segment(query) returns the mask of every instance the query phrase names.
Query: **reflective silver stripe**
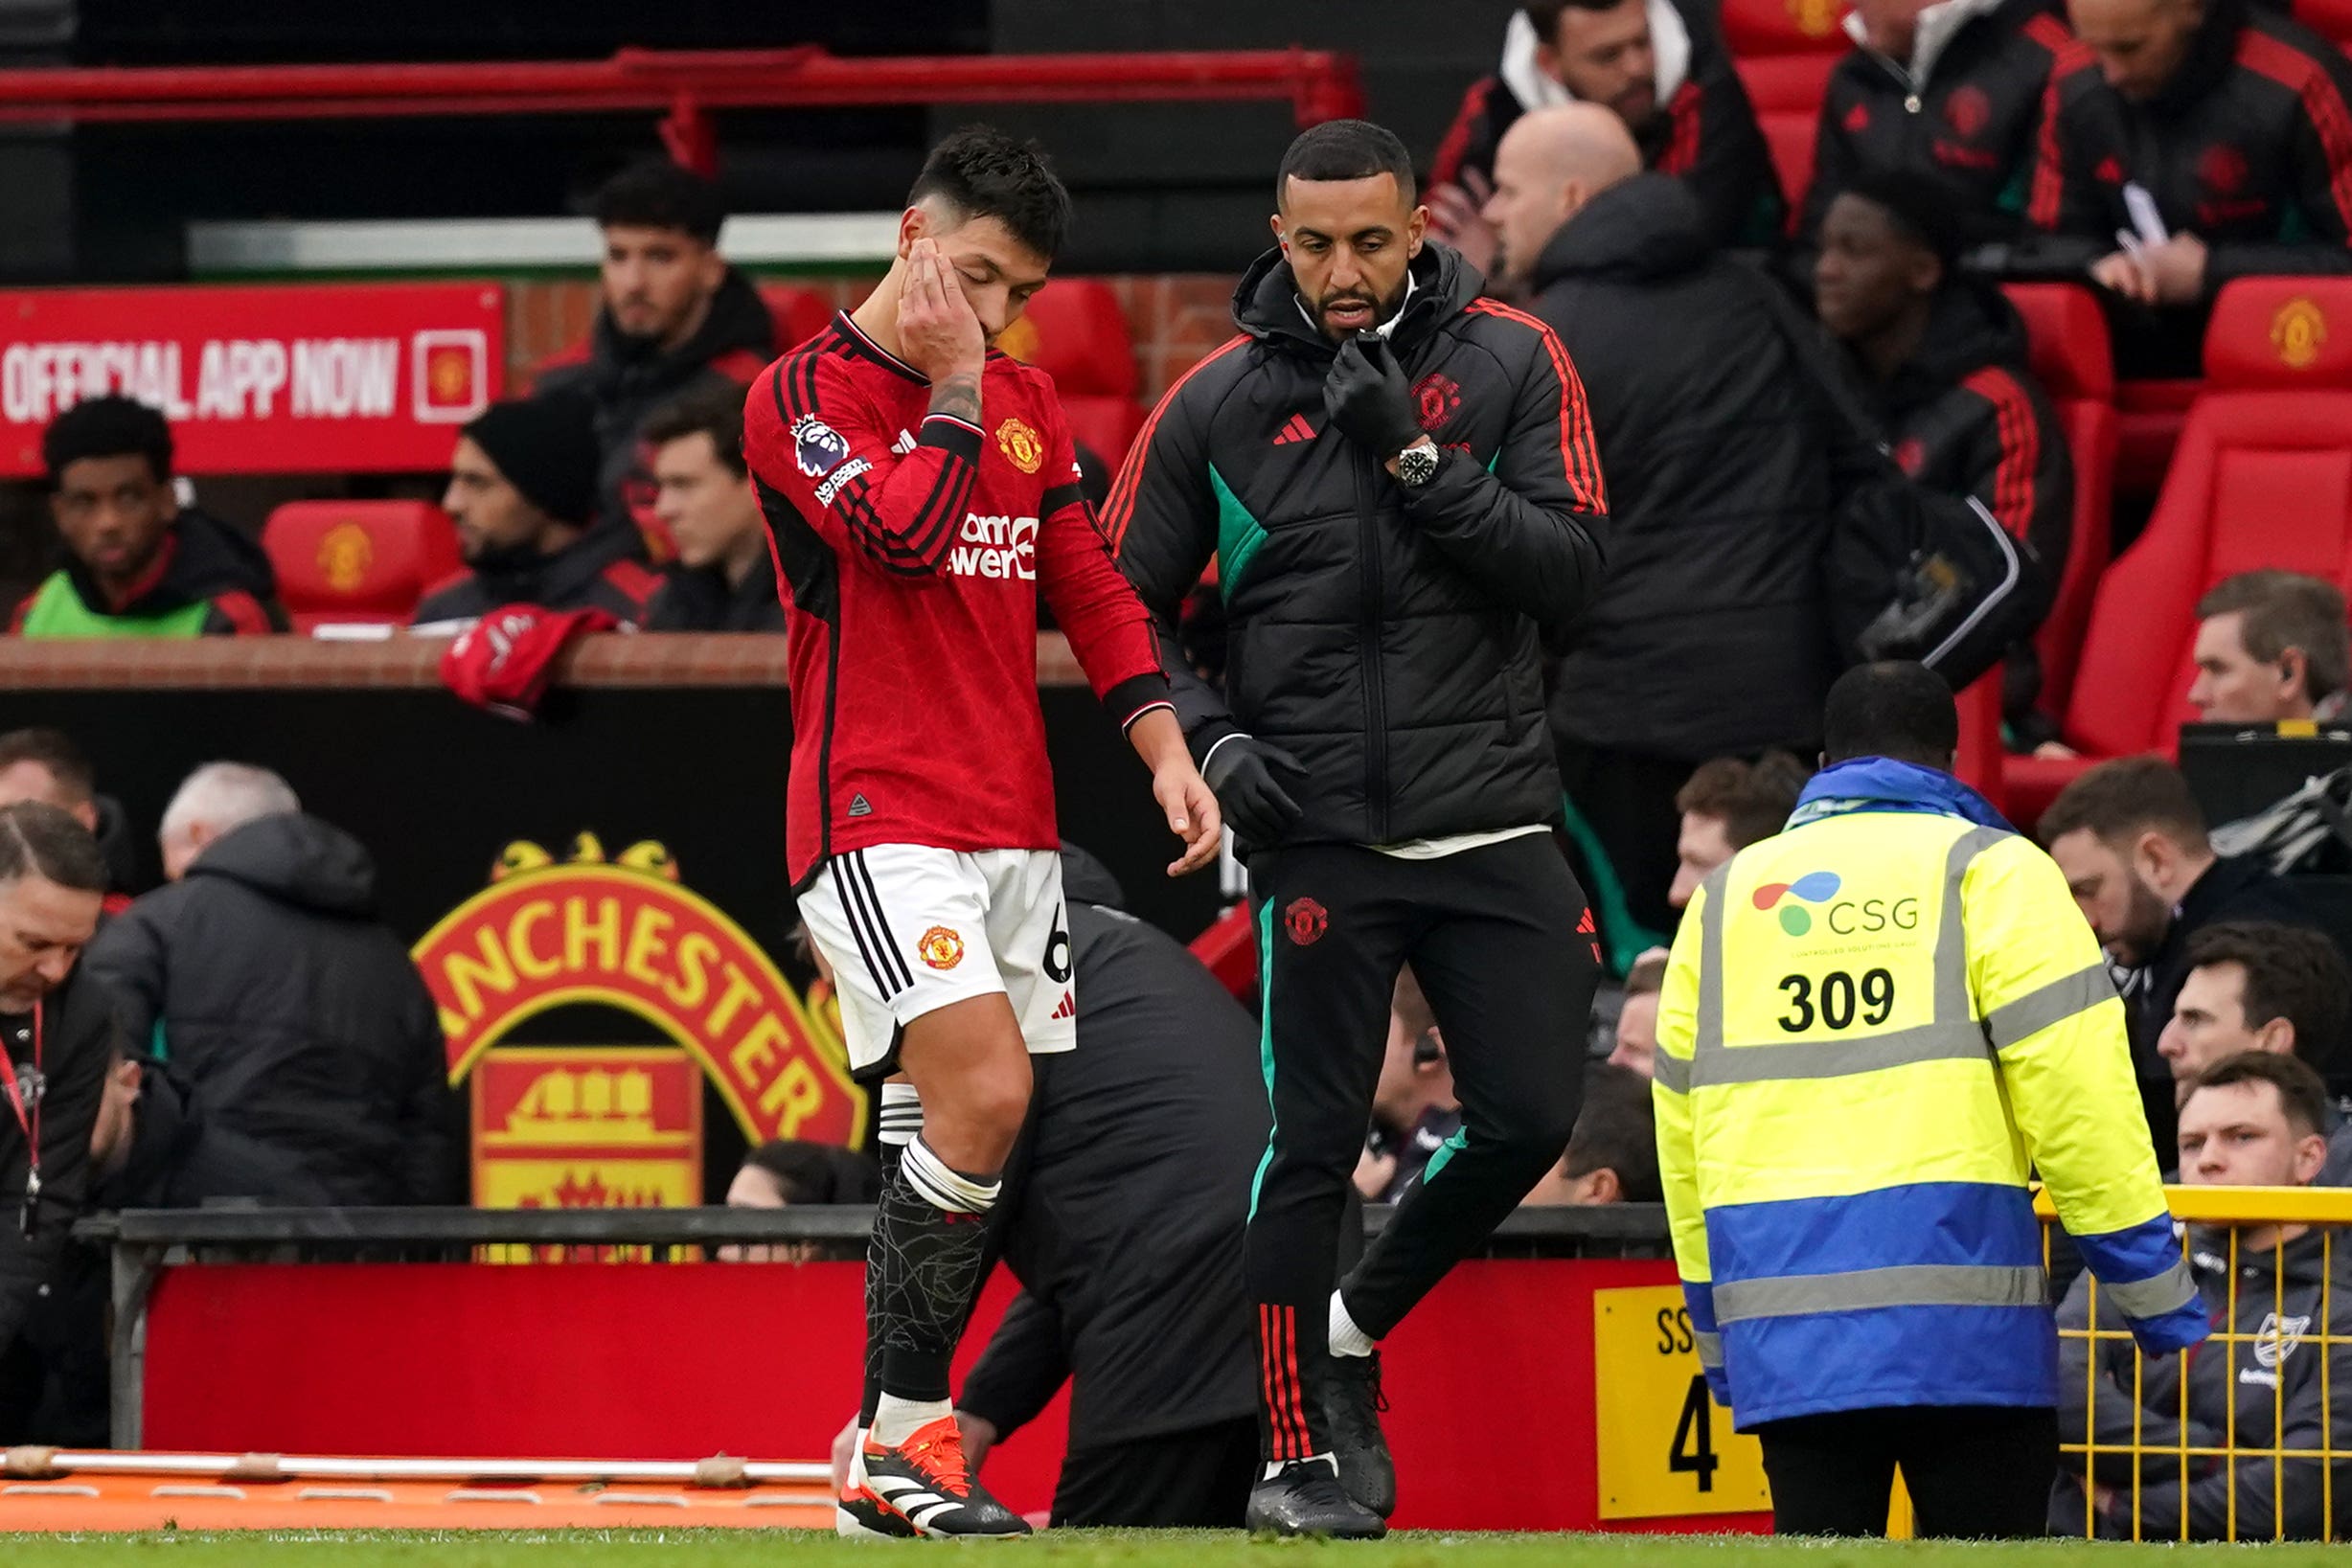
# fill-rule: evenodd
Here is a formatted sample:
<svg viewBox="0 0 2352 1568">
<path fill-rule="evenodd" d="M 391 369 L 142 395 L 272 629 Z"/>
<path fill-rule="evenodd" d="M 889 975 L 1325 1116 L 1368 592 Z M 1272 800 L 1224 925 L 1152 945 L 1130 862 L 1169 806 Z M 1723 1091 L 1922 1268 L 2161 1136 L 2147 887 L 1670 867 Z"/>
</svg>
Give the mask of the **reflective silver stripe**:
<svg viewBox="0 0 2352 1568">
<path fill-rule="evenodd" d="M 2096 963 L 2044 985 L 2020 998 L 1993 1010 L 1986 1019 L 1986 1029 L 1996 1050 L 2004 1049 L 2118 995 L 2111 974 L 2105 963 Z"/>
<path fill-rule="evenodd" d="M 1936 1060 L 1958 1059 L 1991 1060 L 1983 1036 L 1975 1022 L 1937 1022 L 1868 1036 L 1785 1041 L 1760 1046 L 1718 1050 L 1691 1060 L 1688 1077 L 1693 1087 L 1785 1080 L 1829 1079 Z"/>
<path fill-rule="evenodd" d="M 1703 896 L 1699 990 L 1694 1030 L 1694 1063 L 1711 1052 L 1721 1052 L 1724 1043 L 1724 898 L 1732 862 L 1727 862 L 1711 874 L 1701 885 Z"/>
<path fill-rule="evenodd" d="M 1693 1335 L 1700 1363 L 1703 1369 L 1718 1370 L 1724 1367 L 1722 1341 L 1719 1333 L 1695 1330 Z"/>
<path fill-rule="evenodd" d="M 1955 839 L 1948 852 L 1943 904 L 1933 963 L 1934 968 L 1933 1019 L 1939 1023 L 1954 1023 L 1971 1018 L 1969 977 L 1962 891 L 1966 869 L 1980 852 L 2013 835 L 2004 829 L 1976 826 Z"/>
<path fill-rule="evenodd" d="M 2145 1280 L 2119 1284 L 2098 1282 L 2098 1291 L 2127 1318 L 2142 1321 L 2158 1318 L 2186 1306 L 2199 1298 L 2194 1280 L 2184 1261 L 2176 1260 L 2168 1272 Z"/>
<path fill-rule="evenodd" d="M 1948 1264 L 1917 1264 L 1827 1274 L 1793 1276 L 1714 1284 L 1713 1299 L 1719 1326 L 1751 1320 L 1893 1307 L 2016 1307 L 2046 1304 L 2046 1281 L 2043 1268 Z"/>
<path fill-rule="evenodd" d="M 1653 1057 L 1653 1074 L 1655 1082 L 1679 1094 L 1688 1094 L 1691 1086 L 1693 1063 L 1691 1059 L 1675 1057 L 1663 1051 L 1656 1051 Z"/>
</svg>

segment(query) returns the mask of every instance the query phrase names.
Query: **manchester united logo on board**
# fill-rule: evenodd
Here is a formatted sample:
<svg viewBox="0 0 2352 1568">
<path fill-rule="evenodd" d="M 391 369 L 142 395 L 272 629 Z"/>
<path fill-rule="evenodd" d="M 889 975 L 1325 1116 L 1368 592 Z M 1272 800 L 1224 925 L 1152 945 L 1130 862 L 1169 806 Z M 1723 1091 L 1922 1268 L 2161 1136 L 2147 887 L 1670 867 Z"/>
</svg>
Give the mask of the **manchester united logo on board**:
<svg viewBox="0 0 2352 1568">
<path fill-rule="evenodd" d="M 1044 455 L 1043 444 L 1037 431 L 1017 418 L 1005 420 L 997 428 L 995 436 L 998 446 L 1008 460 L 1024 474 L 1033 474 L 1038 471 Z"/>
<path fill-rule="evenodd" d="M 1292 900 L 1283 912 L 1286 932 L 1292 943 L 1301 946 L 1311 945 L 1324 934 L 1328 926 L 1328 915 L 1325 907 L 1312 898 L 1302 897 Z"/>
<path fill-rule="evenodd" d="M 925 931 L 917 945 L 918 952 L 927 966 L 944 971 L 957 967 L 964 955 L 964 944 L 959 933 L 948 927 L 935 925 Z"/>
<path fill-rule="evenodd" d="M 2294 370 L 2306 370 L 2317 362 L 2328 336 L 2326 318 L 2316 303 L 2306 296 L 2296 295 L 2283 304 L 2274 315 L 2270 331 L 2270 338 L 2282 363 Z"/>
</svg>

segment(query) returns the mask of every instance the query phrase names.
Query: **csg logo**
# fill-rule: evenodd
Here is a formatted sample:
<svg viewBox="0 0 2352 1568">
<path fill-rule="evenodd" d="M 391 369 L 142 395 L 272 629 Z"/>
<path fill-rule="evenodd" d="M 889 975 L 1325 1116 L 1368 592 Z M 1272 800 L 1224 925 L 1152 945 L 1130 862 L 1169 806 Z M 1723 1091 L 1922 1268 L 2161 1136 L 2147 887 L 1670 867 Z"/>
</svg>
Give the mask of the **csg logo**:
<svg viewBox="0 0 2352 1568">
<path fill-rule="evenodd" d="M 1845 900 L 1830 903 L 1841 889 L 1841 879 L 1833 872 L 1816 872 L 1800 876 L 1793 883 L 1769 883 L 1759 887 L 1752 896 L 1756 909 L 1770 910 L 1787 897 L 1816 905 L 1828 904 L 1824 917 L 1829 929 L 1837 935 L 1874 934 L 1891 928 L 1909 932 L 1918 926 L 1918 902 L 1917 898 Z M 1780 908 L 1777 921 L 1790 936 L 1805 936 L 1813 927 L 1813 914 L 1793 902 Z"/>
<path fill-rule="evenodd" d="M 1841 887 L 1841 880 L 1836 873 L 1823 871 L 1804 875 L 1792 883 L 1767 883 L 1757 888 L 1752 896 L 1753 906 L 1760 911 L 1772 910 L 1787 896 L 1808 903 L 1820 904 L 1835 897 Z M 1779 910 L 1778 921 L 1785 932 L 1793 936 L 1803 936 L 1811 930 L 1813 921 L 1809 912 L 1793 903 Z"/>
</svg>

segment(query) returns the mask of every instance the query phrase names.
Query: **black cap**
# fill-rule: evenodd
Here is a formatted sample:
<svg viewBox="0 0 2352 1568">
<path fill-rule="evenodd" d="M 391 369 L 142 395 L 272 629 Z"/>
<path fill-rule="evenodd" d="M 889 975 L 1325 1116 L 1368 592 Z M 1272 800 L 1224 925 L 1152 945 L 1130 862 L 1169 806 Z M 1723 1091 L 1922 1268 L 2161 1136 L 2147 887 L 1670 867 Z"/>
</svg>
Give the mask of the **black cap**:
<svg viewBox="0 0 2352 1568">
<path fill-rule="evenodd" d="M 595 513 L 602 455 L 589 401 L 572 394 L 555 394 L 494 403 L 462 428 L 462 434 L 475 443 L 510 483 L 537 507 L 558 521 L 586 527 Z"/>
<path fill-rule="evenodd" d="M 1883 209 L 1898 228 L 1935 256 L 1949 270 L 1966 247 L 1965 201 L 1950 183 L 1929 173 L 1878 170 L 1859 173 L 1846 183 L 1840 193 L 1852 194 Z"/>
</svg>

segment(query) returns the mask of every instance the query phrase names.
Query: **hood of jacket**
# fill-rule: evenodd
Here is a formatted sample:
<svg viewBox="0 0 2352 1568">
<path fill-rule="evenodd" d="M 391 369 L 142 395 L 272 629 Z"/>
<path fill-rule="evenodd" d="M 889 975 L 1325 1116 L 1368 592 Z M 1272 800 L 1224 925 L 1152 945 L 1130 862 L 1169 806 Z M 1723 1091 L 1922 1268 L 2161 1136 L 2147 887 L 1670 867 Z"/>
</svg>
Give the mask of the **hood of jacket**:
<svg viewBox="0 0 2352 1568">
<path fill-rule="evenodd" d="M 1668 175 L 1642 173 L 1600 193 L 1553 235 L 1537 260 L 1533 279 L 1538 289 L 1569 277 L 1638 282 L 1679 275 L 1701 264 L 1714 254 L 1701 206 L 1681 180 Z"/>
<path fill-rule="evenodd" d="M 1938 0 L 1921 10 L 1915 20 L 1913 45 L 1908 60 L 1893 60 L 1869 47 L 1866 26 L 1857 12 L 1848 11 L 1842 29 L 1855 44 L 1902 70 L 1914 82 L 1928 82 L 1938 58 L 1968 23 L 1999 11 L 2014 0 Z"/>
<path fill-rule="evenodd" d="M 2013 306 L 1993 284 L 1975 279 L 1955 279 L 1938 291 L 1930 305 L 1928 324 L 1919 348 L 1876 393 L 1884 411 L 1897 415 L 1943 397 L 1972 374 L 1996 363 L 2021 368 L 2027 363 L 2028 344 L 2023 323 Z"/>
<path fill-rule="evenodd" d="M 1809 780 L 1787 825 L 1791 829 L 1823 818 L 1861 811 L 1892 811 L 1954 816 L 1980 826 L 2014 831 L 2010 825 L 1978 792 L 1946 771 L 1884 757 L 1863 755 L 1828 765 Z"/>
<path fill-rule="evenodd" d="M 1294 277 L 1278 244 L 1258 257 L 1242 278 L 1233 295 L 1233 320 L 1242 330 L 1262 341 L 1286 343 L 1313 356 L 1330 357 L 1337 348 L 1310 317 L 1298 292 Z M 1408 265 L 1412 287 L 1389 338 L 1400 351 L 1405 351 L 1479 296 L 1485 281 L 1454 249 L 1433 240 L 1425 240 L 1421 253 Z"/>
<path fill-rule="evenodd" d="M 551 604 L 574 602 L 595 579 L 615 561 L 634 556 L 640 538 L 633 529 L 596 529 L 557 554 L 516 562 L 504 561 L 473 567 L 473 576 L 493 606 L 523 603 Z"/>
<path fill-rule="evenodd" d="M 1124 910 L 1126 906 L 1124 892 L 1115 875 L 1106 865 L 1083 848 L 1065 841 L 1060 847 L 1060 859 L 1064 895 L 1071 900 L 1115 910 Z"/>
<path fill-rule="evenodd" d="M 344 830 L 308 814 L 284 814 L 262 818 L 238 827 L 206 848 L 190 867 L 187 876 L 217 876 L 239 882 L 282 902 L 336 916 L 368 917 L 376 913 L 376 870 L 367 849 Z"/>
<path fill-rule="evenodd" d="M 95 613 L 132 616 L 162 615 L 230 592 L 242 591 L 263 602 L 276 598 L 274 572 L 259 542 L 192 506 L 179 511 L 167 532 L 159 561 L 132 598 L 120 605 L 113 604 L 79 557 L 68 557 L 64 569 L 81 602 Z"/>
<path fill-rule="evenodd" d="M 596 319 L 587 369 L 590 384 L 600 396 L 607 393 L 633 394 L 647 388 L 689 380 L 714 360 L 735 351 L 751 351 L 765 360 L 773 355 L 775 330 L 771 314 L 747 277 L 729 266 L 701 325 L 685 342 L 666 351 L 656 341 L 621 334 L 608 309 L 601 308 Z"/>
<path fill-rule="evenodd" d="M 1578 102 L 1568 88 L 1541 69 L 1537 54 L 1541 39 L 1522 8 L 1514 8 L 1508 23 L 1497 76 L 1525 110 Z M 1655 102 L 1663 111 L 1689 75 L 1692 48 L 1690 29 L 1671 0 L 1645 0 L 1654 56 Z"/>
</svg>

